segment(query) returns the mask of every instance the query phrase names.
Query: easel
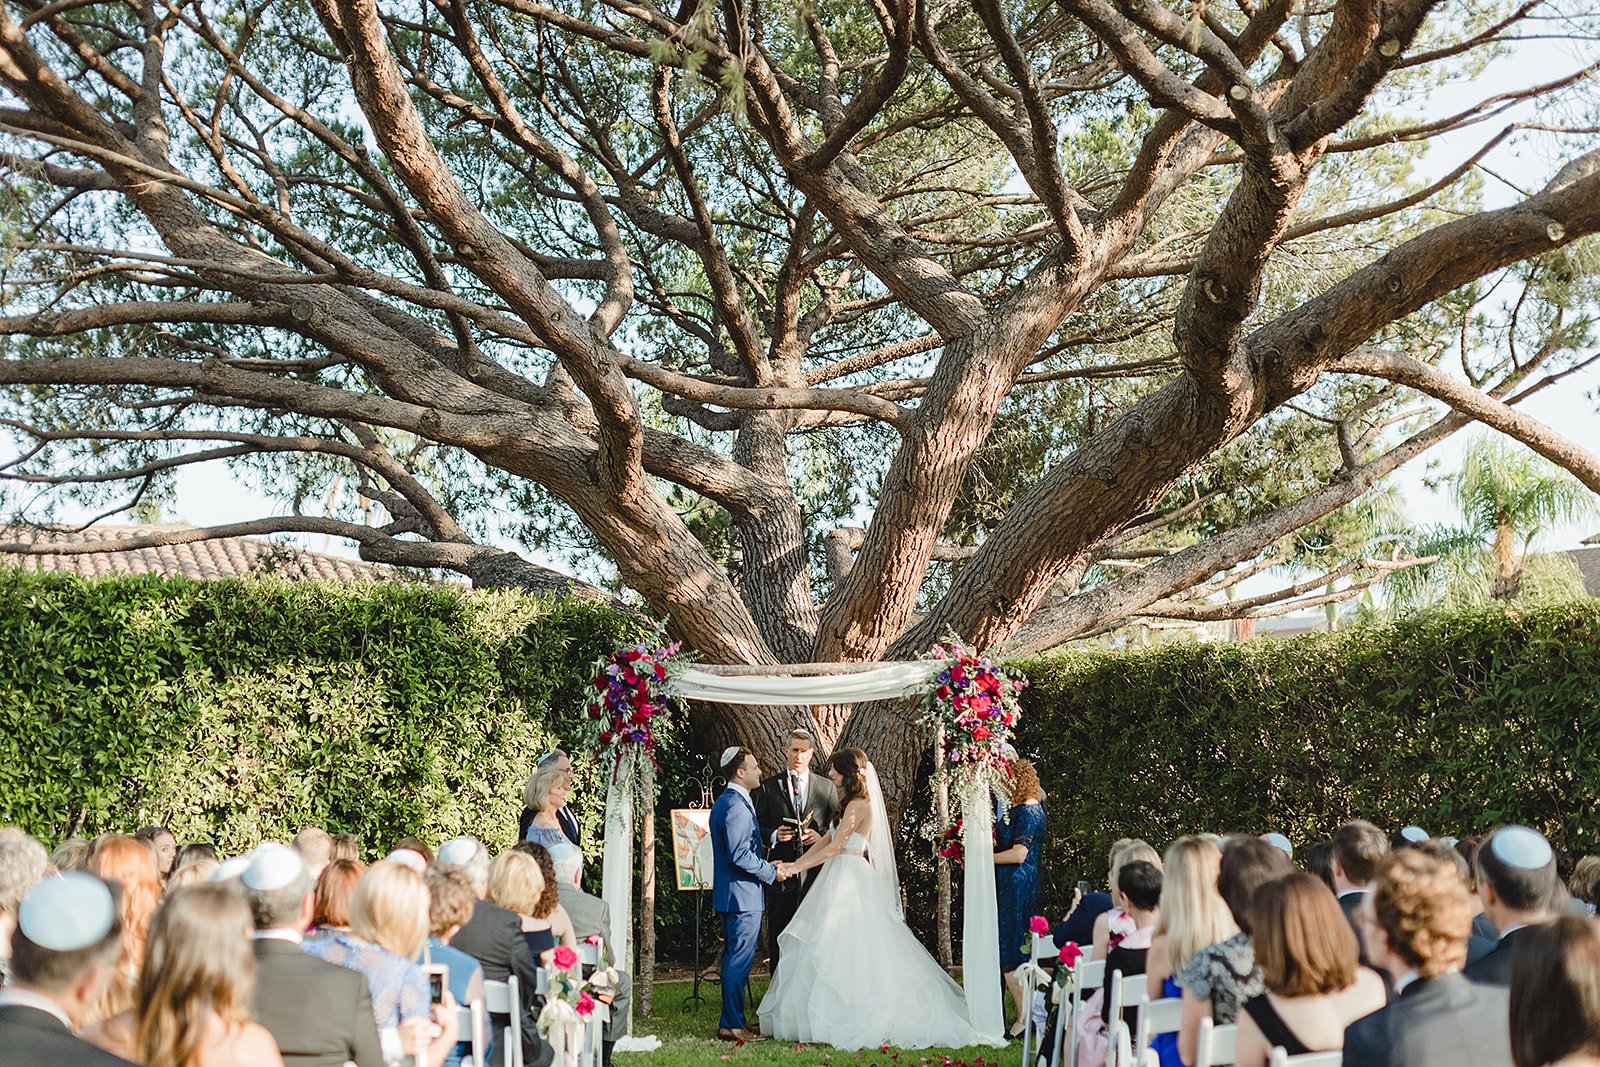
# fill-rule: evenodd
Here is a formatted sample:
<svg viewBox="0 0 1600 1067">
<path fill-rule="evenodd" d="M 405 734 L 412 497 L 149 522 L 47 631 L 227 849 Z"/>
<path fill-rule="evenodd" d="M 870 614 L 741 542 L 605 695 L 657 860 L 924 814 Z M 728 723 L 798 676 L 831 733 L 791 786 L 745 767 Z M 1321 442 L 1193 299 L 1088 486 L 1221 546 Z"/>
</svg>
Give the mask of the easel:
<svg viewBox="0 0 1600 1067">
<path fill-rule="evenodd" d="M 695 889 L 694 948 L 693 982 L 690 995 L 684 1001 L 682 1010 L 687 1013 L 697 1009 L 705 1000 L 700 991 L 702 982 L 720 984 L 720 969 L 721 953 L 720 949 L 713 961 L 704 968 L 701 967 L 701 940 L 703 903 L 705 894 L 711 891 L 711 884 L 704 884 Z M 693 780 L 700 785 L 700 798 L 696 807 L 708 809 L 712 806 L 712 796 L 717 784 L 725 784 L 725 780 L 716 774 L 709 761 L 700 776 Z"/>
</svg>

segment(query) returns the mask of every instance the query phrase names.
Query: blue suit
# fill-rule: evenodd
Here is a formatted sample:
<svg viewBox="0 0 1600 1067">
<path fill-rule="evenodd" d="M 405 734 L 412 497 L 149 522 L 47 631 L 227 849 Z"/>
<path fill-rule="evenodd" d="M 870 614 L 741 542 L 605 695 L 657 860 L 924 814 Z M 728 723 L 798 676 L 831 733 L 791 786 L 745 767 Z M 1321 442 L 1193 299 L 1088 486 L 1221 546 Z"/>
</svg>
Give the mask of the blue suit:
<svg viewBox="0 0 1600 1067">
<path fill-rule="evenodd" d="M 744 1004 L 747 984 L 755 954 L 765 902 L 764 886 L 774 882 L 777 868 L 763 857 L 763 847 L 755 810 L 748 793 L 731 785 L 719 796 L 712 809 L 709 822 L 713 851 L 713 908 L 722 916 L 725 944 L 721 971 L 722 1007 L 720 1028 L 745 1030 Z"/>
</svg>

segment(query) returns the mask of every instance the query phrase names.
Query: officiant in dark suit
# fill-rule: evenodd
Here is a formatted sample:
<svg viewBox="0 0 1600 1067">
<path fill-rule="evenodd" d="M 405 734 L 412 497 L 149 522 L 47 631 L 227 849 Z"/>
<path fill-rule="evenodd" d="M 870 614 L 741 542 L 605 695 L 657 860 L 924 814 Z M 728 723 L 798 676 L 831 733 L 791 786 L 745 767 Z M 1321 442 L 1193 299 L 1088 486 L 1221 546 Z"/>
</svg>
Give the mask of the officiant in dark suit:
<svg viewBox="0 0 1600 1067">
<path fill-rule="evenodd" d="M 826 776 L 812 772 L 811 766 L 816 750 L 811 732 L 798 728 L 790 731 L 785 750 L 786 769 L 762 781 L 754 796 L 756 813 L 770 861 L 796 861 L 835 820 L 838 809 L 837 791 Z M 767 886 L 767 924 L 771 970 L 776 973 L 779 957 L 779 937 L 793 916 L 817 872 L 813 869 L 802 876 Z"/>
</svg>

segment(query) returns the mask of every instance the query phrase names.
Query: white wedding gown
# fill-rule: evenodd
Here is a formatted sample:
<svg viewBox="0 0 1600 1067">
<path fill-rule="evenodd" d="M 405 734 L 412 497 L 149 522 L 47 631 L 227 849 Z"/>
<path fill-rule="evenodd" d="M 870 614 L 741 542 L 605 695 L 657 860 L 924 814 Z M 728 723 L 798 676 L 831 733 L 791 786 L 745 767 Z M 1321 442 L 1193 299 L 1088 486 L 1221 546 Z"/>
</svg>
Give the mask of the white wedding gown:
<svg viewBox="0 0 1600 1067">
<path fill-rule="evenodd" d="M 852 832 L 842 852 L 826 862 L 780 939 L 780 963 L 772 984 L 758 1010 L 763 1034 L 787 1041 L 826 1043 L 845 1050 L 890 1046 L 898 1048 L 961 1047 L 984 1043 L 968 1023 L 964 993 L 904 924 L 887 882 L 866 859 L 867 837 Z"/>
</svg>

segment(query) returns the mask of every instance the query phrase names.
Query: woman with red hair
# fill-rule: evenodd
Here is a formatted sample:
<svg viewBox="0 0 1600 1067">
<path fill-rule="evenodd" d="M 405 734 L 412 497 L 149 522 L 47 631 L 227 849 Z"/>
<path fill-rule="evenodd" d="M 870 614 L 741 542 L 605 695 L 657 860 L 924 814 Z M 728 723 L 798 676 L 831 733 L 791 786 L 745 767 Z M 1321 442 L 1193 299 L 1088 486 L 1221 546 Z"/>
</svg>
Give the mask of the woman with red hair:
<svg viewBox="0 0 1600 1067">
<path fill-rule="evenodd" d="M 138 980 L 145 955 L 146 940 L 152 919 L 161 901 L 163 890 L 155 853 L 147 843 L 130 836 L 106 835 L 96 841 L 89 863 L 90 872 L 119 886 L 118 902 L 122 923 L 122 949 L 113 977 L 100 1003 L 95 1019 L 107 1019 L 134 1007 Z"/>
</svg>

